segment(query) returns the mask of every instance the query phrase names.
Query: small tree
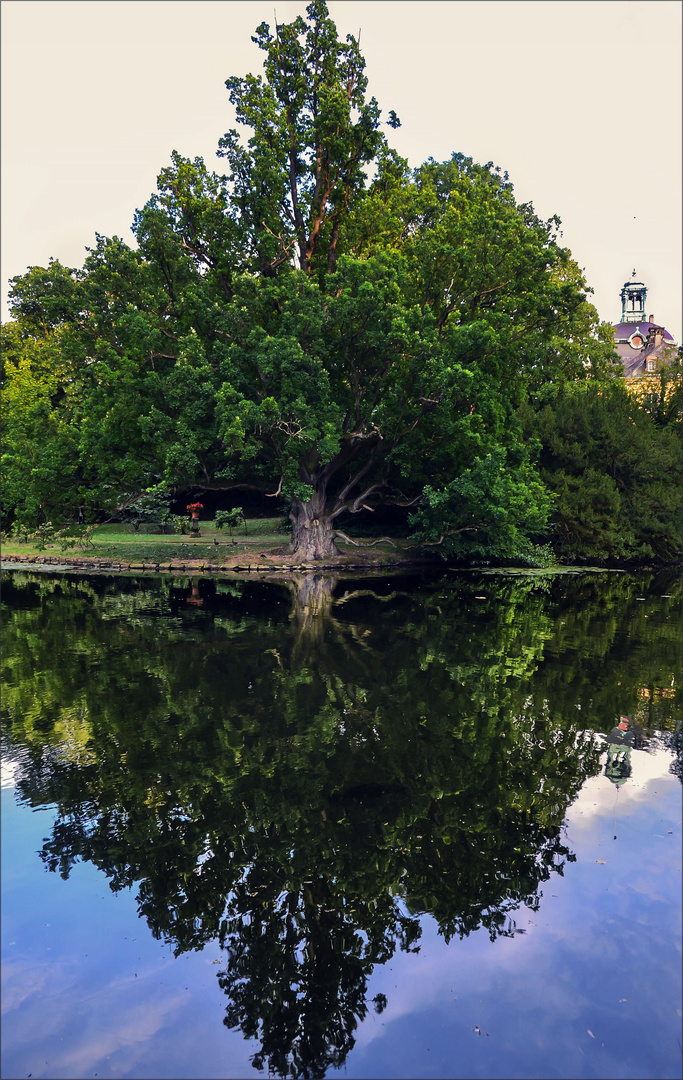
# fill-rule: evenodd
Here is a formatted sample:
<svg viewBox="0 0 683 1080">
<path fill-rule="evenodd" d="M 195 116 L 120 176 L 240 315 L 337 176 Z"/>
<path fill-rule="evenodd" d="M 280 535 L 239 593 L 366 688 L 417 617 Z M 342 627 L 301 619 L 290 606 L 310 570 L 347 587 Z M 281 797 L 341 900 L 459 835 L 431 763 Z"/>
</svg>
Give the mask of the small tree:
<svg viewBox="0 0 683 1080">
<path fill-rule="evenodd" d="M 243 523 L 246 534 L 247 530 L 246 519 L 242 508 L 236 507 L 228 511 L 218 511 L 215 515 L 215 525 L 217 529 L 221 529 L 225 526 L 228 527 L 230 536 L 232 536 L 233 529 Z"/>
<path fill-rule="evenodd" d="M 131 525 L 135 533 L 139 532 L 141 525 L 146 524 L 155 524 L 164 530 L 170 522 L 170 510 L 169 506 L 172 496 L 164 492 L 151 491 L 144 492 L 132 501 L 128 503 L 119 510 L 120 518 Z"/>
</svg>

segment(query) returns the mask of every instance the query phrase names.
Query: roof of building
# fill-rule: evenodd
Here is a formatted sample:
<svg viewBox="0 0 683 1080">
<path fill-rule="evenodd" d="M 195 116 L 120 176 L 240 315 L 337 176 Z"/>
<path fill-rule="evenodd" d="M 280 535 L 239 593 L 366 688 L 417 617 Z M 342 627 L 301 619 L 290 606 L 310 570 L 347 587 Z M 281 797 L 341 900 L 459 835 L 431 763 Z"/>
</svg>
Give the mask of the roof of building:
<svg viewBox="0 0 683 1080">
<path fill-rule="evenodd" d="M 662 332 L 663 340 L 669 343 L 673 343 L 675 338 L 663 327 L 659 327 L 659 324 L 642 321 L 637 323 L 633 322 L 623 322 L 613 325 L 613 329 L 616 340 L 628 340 L 635 332 L 639 332 L 645 341 L 652 327 L 657 326 Z"/>
<path fill-rule="evenodd" d="M 665 346 L 632 352 L 630 348 L 622 346 L 618 351 L 623 364 L 625 377 L 632 377 L 648 373 L 648 360 L 654 359 L 655 363 L 654 371 L 660 370 L 662 360 L 665 364 L 669 358 L 662 352 Z"/>
</svg>

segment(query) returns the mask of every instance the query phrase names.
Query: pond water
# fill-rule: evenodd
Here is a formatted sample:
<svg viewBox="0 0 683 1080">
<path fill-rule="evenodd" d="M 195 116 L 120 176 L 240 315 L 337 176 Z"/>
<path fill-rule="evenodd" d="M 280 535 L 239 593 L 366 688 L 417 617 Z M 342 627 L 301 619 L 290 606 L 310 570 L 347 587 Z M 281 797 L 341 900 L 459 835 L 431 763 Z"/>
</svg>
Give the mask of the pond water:
<svg viewBox="0 0 683 1080">
<path fill-rule="evenodd" d="M 370 578 L 308 576 L 286 580 L 76 576 L 14 571 L 3 574 L 2 1077 L 336 1077 L 679 1077 L 681 1073 L 681 592 L 679 576 L 670 572 L 468 573 Z"/>
</svg>

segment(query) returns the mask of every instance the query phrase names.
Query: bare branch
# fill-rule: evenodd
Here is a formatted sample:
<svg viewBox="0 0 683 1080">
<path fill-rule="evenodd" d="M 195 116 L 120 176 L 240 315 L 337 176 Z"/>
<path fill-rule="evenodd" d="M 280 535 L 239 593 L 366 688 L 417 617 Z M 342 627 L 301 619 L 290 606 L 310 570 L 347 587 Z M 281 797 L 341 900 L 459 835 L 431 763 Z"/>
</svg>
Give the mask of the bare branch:
<svg viewBox="0 0 683 1080">
<path fill-rule="evenodd" d="M 381 482 L 372 484 L 354 500 L 352 504 L 349 508 L 350 512 L 359 512 L 364 506 L 365 501 L 370 495 L 386 486 L 386 480 L 382 480 Z"/>
<path fill-rule="evenodd" d="M 338 495 L 337 500 L 340 503 L 344 503 L 349 493 L 358 482 L 362 479 L 375 463 L 375 457 L 373 452 L 366 463 L 361 468 L 347 483 Z M 366 491 L 360 498 L 366 498 L 368 493 Z"/>
<path fill-rule="evenodd" d="M 284 476 L 281 476 L 279 484 L 277 490 L 272 493 L 265 492 L 265 497 L 277 497 L 281 493 L 283 481 Z"/>
<path fill-rule="evenodd" d="M 346 502 L 336 506 L 332 513 L 328 516 L 328 520 L 332 521 L 345 511 L 352 513 L 359 513 L 361 509 L 374 511 L 365 501 L 369 495 L 378 491 L 387 486 L 386 480 L 370 487 L 352 502 Z M 412 498 L 393 498 L 386 494 L 381 496 L 380 501 L 381 505 L 388 504 L 406 508 L 414 506 L 420 502 L 423 496 L 421 492 Z"/>
<path fill-rule="evenodd" d="M 301 433 L 303 429 L 299 422 L 295 420 L 293 422 L 281 420 L 279 420 L 274 423 L 273 428 L 281 431 L 289 437 L 303 439 L 304 437 Z M 295 431 L 294 424 L 299 425 Z"/>
<path fill-rule="evenodd" d="M 280 242 L 284 252 L 288 255 L 290 250 L 296 242 L 295 238 L 288 245 L 285 241 L 281 234 L 276 234 L 270 229 L 265 221 L 262 221 L 261 224 L 266 230 L 272 236 Z"/>
<path fill-rule="evenodd" d="M 489 289 L 479 292 L 475 298 L 475 303 L 482 298 L 482 297 L 507 286 L 511 281 L 513 279 L 507 279 L 507 280 Z"/>
<path fill-rule="evenodd" d="M 383 596 L 370 589 L 363 589 L 361 590 L 355 590 L 351 592 L 346 592 L 341 598 L 333 600 L 334 605 L 340 605 L 347 602 L 352 599 L 365 596 L 370 596 L 381 602 L 386 602 L 398 596 L 405 596 L 410 594 L 396 590 L 385 596 Z"/>
<path fill-rule="evenodd" d="M 466 527 L 463 527 L 459 529 L 447 530 L 446 532 L 442 533 L 438 541 L 427 541 L 411 546 L 415 547 L 440 546 L 446 537 L 451 535 L 455 535 L 465 531 L 479 531 L 479 527 L 475 526 L 470 526 Z"/>
<path fill-rule="evenodd" d="M 382 537 L 371 542 L 367 543 L 358 542 L 352 539 L 346 534 L 336 529 L 332 538 L 340 537 L 350 544 L 357 547 L 371 547 L 383 542 L 386 542 L 396 549 L 396 545 L 389 537 Z"/>
<path fill-rule="evenodd" d="M 178 493 L 192 489 L 197 489 L 201 491 L 229 491 L 241 489 L 257 491 L 261 493 L 265 493 L 265 485 L 260 485 L 240 482 L 223 484 L 214 481 L 206 482 L 200 482 L 193 480 L 178 486 L 173 489 Z"/>
<path fill-rule="evenodd" d="M 116 512 L 118 513 L 126 509 L 139 498 L 144 494 L 143 489 L 132 494 L 127 498 L 120 504 L 116 506 Z"/>
</svg>

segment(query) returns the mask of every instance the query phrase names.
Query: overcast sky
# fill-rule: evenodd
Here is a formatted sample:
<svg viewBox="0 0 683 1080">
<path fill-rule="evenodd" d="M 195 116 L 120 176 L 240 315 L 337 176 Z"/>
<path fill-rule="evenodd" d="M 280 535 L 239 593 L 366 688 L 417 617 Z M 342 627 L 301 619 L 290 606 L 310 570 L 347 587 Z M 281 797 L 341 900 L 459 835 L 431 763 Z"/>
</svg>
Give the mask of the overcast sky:
<svg viewBox="0 0 683 1080">
<path fill-rule="evenodd" d="M 674 0 L 331 0 L 329 7 L 341 35 L 360 32 L 371 92 L 385 113 L 394 108 L 403 126 L 387 135 L 411 165 L 461 152 L 482 163 L 491 160 L 509 172 L 518 201 L 532 201 L 540 216 L 560 215 L 564 242 L 585 272 L 602 319 L 619 321 L 619 290 L 634 268 L 649 290 L 646 309 L 681 342 L 681 4 Z M 288 21 L 305 10 L 305 3 L 263 0 L 2 0 L 2 317 L 6 318 L 7 279 L 54 257 L 71 266 L 80 266 L 97 232 L 134 242 L 130 229 L 135 209 L 145 204 L 174 148 L 187 157 L 201 156 L 220 173 L 224 163 L 214 157 L 218 138 L 235 123 L 223 81 L 229 76 L 261 71 L 262 55 L 250 38 L 259 22 Z"/>
</svg>

